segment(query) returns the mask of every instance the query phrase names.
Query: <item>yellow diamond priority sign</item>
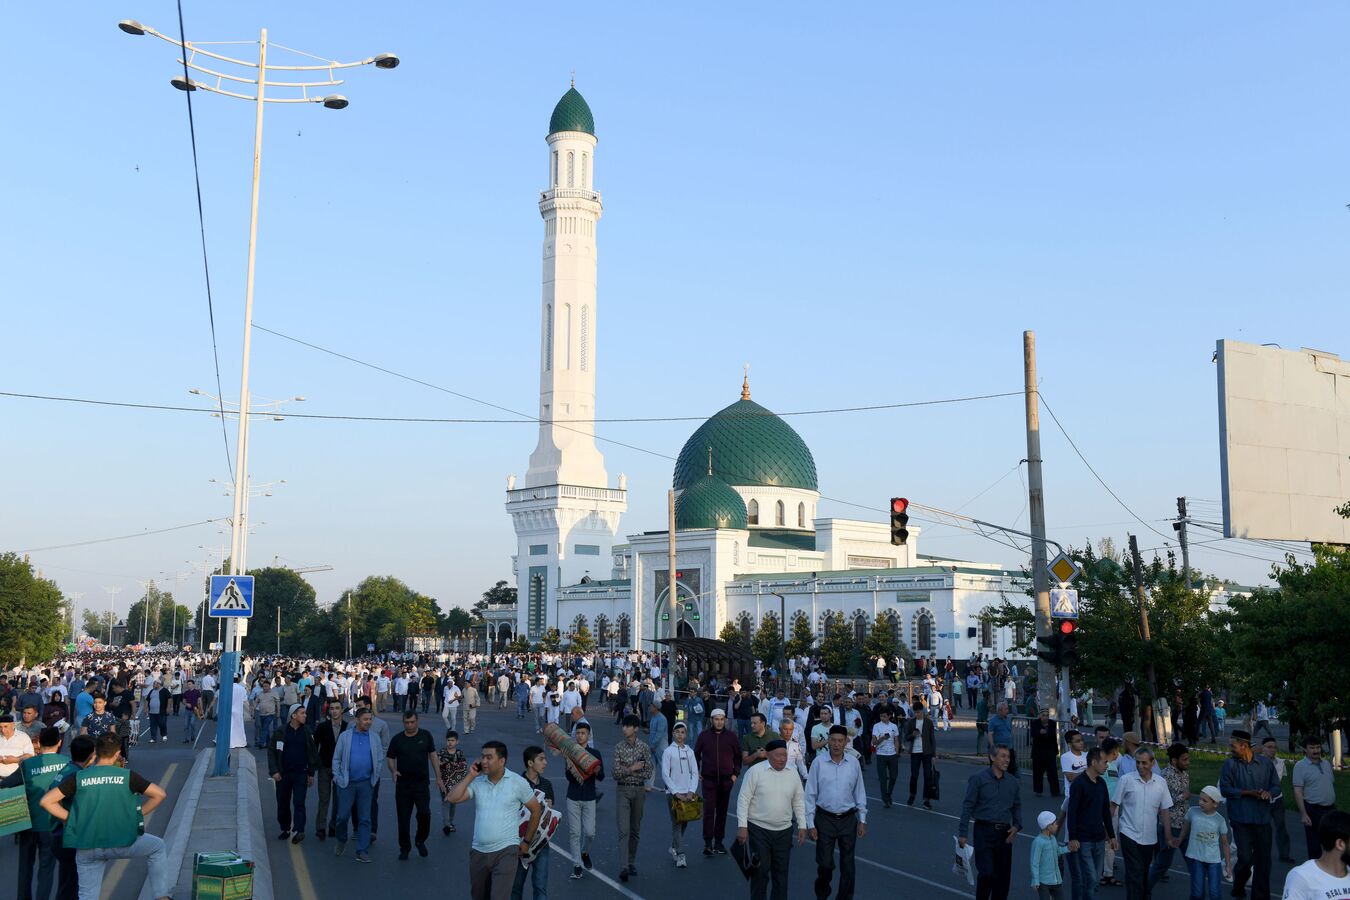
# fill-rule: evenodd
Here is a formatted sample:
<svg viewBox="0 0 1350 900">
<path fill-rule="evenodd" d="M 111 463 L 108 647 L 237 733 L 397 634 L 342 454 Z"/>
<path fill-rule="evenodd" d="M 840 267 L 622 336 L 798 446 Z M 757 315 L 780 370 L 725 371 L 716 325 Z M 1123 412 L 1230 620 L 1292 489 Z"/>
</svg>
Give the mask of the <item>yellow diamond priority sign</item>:
<svg viewBox="0 0 1350 900">
<path fill-rule="evenodd" d="M 1062 584 L 1068 583 L 1077 578 L 1080 573 L 1080 568 L 1064 554 L 1060 553 L 1048 566 L 1048 572 Z"/>
</svg>

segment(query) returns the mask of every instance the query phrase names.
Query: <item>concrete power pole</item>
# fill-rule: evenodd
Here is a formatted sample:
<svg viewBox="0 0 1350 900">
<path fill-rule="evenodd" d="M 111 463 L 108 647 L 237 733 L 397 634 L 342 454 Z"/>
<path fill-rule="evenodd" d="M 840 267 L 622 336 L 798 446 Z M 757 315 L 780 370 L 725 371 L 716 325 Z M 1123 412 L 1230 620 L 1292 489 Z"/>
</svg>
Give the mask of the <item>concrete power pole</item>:
<svg viewBox="0 0 1350 900">
<path fill-rule="evenodd" d="M 1189 558 L 1189 549 L 1187 528 L 1188 524 L 1188 517 L 1186 497 L 1177 497 L 1178 520 L 1173 527 L 1177 532 L 1182 553 L 1183 569 L 1183 583 L 1188 591 L 1191 587 L 1191 570 Z"/>
<path fill-rule="evenodd" d="M 1149 700 L 1142 710 L 1141 721 L 1149 723 L 1149 728 L 1153 730 L 1156 741 L 1157 731 L 1153 716 L 1153 703 L 1157 696 L 1156 674 L 1151 652 L 1151 634 L 1148 614 L 1147 597 L 1143 581 L 1142 562 L 1135 535 L 1131 534 L 1128 538 L 1140 620 L 1141 635 L 1146 647 L 1146 655 L 1148 659 L 1147 672 L 1149 692 Z"/>
<path fill-rule="evenodd" d="M 1039 425 L 1039 402 L 1037 385 L 1035 335 L 1029 330 L 1024 332 L 1024 372 L 1030 529 L 1032 535 L 1031 558 L 1032 579 L 1036 597 L 1036 632 L 1038 637 L 1050 637 L 1052 628 L 1047 561 L 1045 515 Z M 1052 721 L 1058 719 L 1058 700 L 1055 688 L 1055 667 L 1045 660 L 1037 660 L 1037 708 L 1049 709 Z"/>
</svg>

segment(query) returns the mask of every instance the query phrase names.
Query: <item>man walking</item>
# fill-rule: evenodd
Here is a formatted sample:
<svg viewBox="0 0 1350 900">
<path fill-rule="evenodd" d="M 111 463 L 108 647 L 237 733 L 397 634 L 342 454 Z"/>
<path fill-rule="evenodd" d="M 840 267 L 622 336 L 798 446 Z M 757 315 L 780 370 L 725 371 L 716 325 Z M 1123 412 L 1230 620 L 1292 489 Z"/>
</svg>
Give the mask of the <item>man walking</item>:
<svg viewBox="0 0 1350 900">
<path fill-rule="evenodd" d="M 1295 800 L 1305 831 L 1308 860 L 1318 859 L 1322 849 L 1318 830 L 1322 817 L 1334 809 L 1335 797 L 1332 767 L 1328 761 L 1322 758 L 1322 748 L 1320 739 L 1308 736 L 1304 741 L 1304 757 L 1295 764 L 1292 777 Z"/>
<path fill-rule="evenodd" d="M 923 774 L 924 792 L 923 808 L 931 810 L 931 797 L 934 785 L 934 771 L 933 762 L 936 750 L 935 729 L 933 721 L 922 704 L 916 702 L 914 711 L 916 716 L 906 722 L 905 742 L 910 751 L 910 770 L 908 805 L 913 806 L 915 802 L 920 770 Z"/>
<path fill-rule="evenodd" d="M 31 900 L 35 897 L 45 900 L 49 898 L 56 870 L 61 839 L 53 833 L 58 824 L 41 806 L 41 799 L 58 781 L 69 760 L 59 752 L 64 737 L 55 727 L 45 727 L 39 732 L 36 744 L 36 755 L 23 760 L 18 770 L 0 781 L 0 787 L 16 787 L 22 785 L 25 789 L 31 828 L 19 833 L 18 900 Z M 34 868 L 37 872 L 36 894 L 33 889 Z"/>
<path fill-rule="evenodd" d="M 1059 798 L 1060 794 L 1058 771 L 1059 747 L 1057 723 L 1050 720 L 1048 708 L 1042 708 L 1039 712 L 1038 717 L 1029 724 L 1029 731 L 1033 776 L 1033 792 L 1041 796 L 1043 781 L 1048 781 L 1051 795 Z"/>
<path fill-rule="evenodd" d="M 475 802 L 475 824 L 469 858 L 470 897 L 474 900 L 509 900 L 519 865 L 519 857 L 526 854 L 538 828 L 543 809 L 530 785 L 523 777 L 507 770 L 507 746 L 500 741 L 490 740 L 483 745 L 481 758 L 470 765 L 467 777 L 452 788 L 445 799 L 456 805 L 472 798 Z M 530 814 L 523 839 L 519 832 L 520 811 L 523 806 Z"/>
<path fill-rule="evenodd" d="M 1238 729 L 1233 731 L 1230 740 L 1231 756 L 1224 761 L 1221 771 L 1219 788 L 1228 805 L 1229 823 L 1238 848 L 1238 861 L 1235 867 L 1232 895 L 1236 898 L 1245 897 L 1247 884 L 1250 878 L 1252 900 L 1269 900 L 1272 833 L 1270 818 L 1270 799 L 1278 788 L 1275 770 L 1266 756 L 1253 753 L 1250 732 Z"/>
<path fill-rule="evenodd" d="M 892 707 L 882 705 L 878 710 L 879 721 L 872 727 L 871 746 L 876 760 L 883 804 L 883 808 L 891 808 L 894 786 L 898 777 L 899 749 L 899 729 L 892 721 Z"/>
<path fill-rule="evenodd" d="M 408 860 L 413 843 L 410 839 L 409 819 L 415 808 L 417 820 L 416 845 L 420 857 L 428 857 L 428 851 L 425 842 L 429 835 L 431 818 L 429 789 L 430 781 L 429 771 L 436 774 L 439 789 L 444 790 L 439 778 L 439 769 L 435 743 L 429 732 L 420 728 L 418 714 L 414 711 L 405 711 L 403 715 L 403 731 L 391 738 L 386 754 L 388 766 L 395 783 L 395 798 L 399 831 L 400 861 Z"/>
<path fill-rule="evenodd" d="M 818 753 L 810 768 L 805 790 L 805 820 L 810 836 L 816 843 L 817 876 L 814 885 L 816 900 L 828 900 L 833 875 L 835 847 L 839 852 L 840 880 L 835 900 L 852 900 L 854 888 L 856 840 L 866 835 L 866 797 L 860 764 L 852 755 L 844 753 L 849 741 L 848 729 L 842 725 L 830 726 L 827 742 L 828 753 Z"/>
<path fill-rule="evenodd" d="M 1016 756 L 1012 746 L 1013 737 L 1012 732 L 1012 722 L 1009 712 L 1009 705 L 1005 702 L 999 702 L 996 708 L 996 714 L 989 718 L 987 729 L 987 736 L 991 753 L 993 747 L 1001 745 L 1007 749 L 1009 754 L 1009 763 L 1008 770 L 1016 774 L 1017 770 Z"/>
<path fill-rule="evenodd" d="M 731 790 L 740 772 L 742 757 L 739 738 L 726 726 L 727 717 L 723 708 L 712 709 L 710 720 L 711 726 L 700 734 L 694 749 L 703 783 L 704 809 L 703 823 L 704 855 L 725 854 L 724 837 Z"/>
<path fill-rule="evenodd" d="M 1282 784 L 1286 771 L 1285 761 L 1278 754 L 1278 743 L 1272 735 L 1263 739 L 1261 747 L 1263 755 L 1270 760 L 1276 774 L 1276 787 L 1271 796 L 1270 806 L 1273 841 L 1279 860 L 1286 863 L 1293 863 L 1286 820 Z"/>
<path fill-rule="evenodd" d="M 582 721 L 575 726 L 573 734 L 576 742 L 594 756 L 600 765 L 593 776 L 579 778 L 571 766 L 565 766 L 564 771 L 567 782 L 567 813 L 570 848 L 574 863 L 571 879 L 581 879 L 584 870 L 592 869 L 590 850 L 595 834 L 595 814 L 597 799 L 596 783 L 604 779 L 603 760 L 599 752 L 590 746 L 591 728 L 588 722 Z"/>
<path fill-rule="evenodd" d="M 269 774 L 275 784 L 278 823 L 281 829 L 278 840 L 290 839 L 293 844 L 299 844 L 305 837 L 307 790 L 313 783 L 320 759 L 314 738 L 306 727 L 307 711 L 303 705 L 298 703 L 291 705 L 286 723 L 277 725 L 267 739 Z"/>
<path fill-rule="evenodd" d="M 1011 753 L 1008 747 L 996 743 L 991 746 L 989 753 L 990 766 L 969 777 L 958 828 L 958 843 L 962 849 L 970 842 L 971 826 L 973 821 L 973 861 L 978 875 L 976 885 L 976 900 L 1007 900 L 1010 885 L 1013 845 L 1016 835 L 1021 829 L 1020 785 L 1016 775 L 1009 771 Z M 1006 713 L 1006 705 L 1000 704 L 1001 709 Z"/>
<path fill-rule="evenodd" d="M 773 886 L 772 900 L 787 900 L 789 863 L 793 839 L 793 824 L 796 823 L 796 843 L 803 844 L 805 837 L 805 794 L 800 780 L 795 773 L 787 768 L 787 745 L 783 739 L 774 739 L 766 745 L 768 765 L 752 765 L 747 772 L 738 797 L 738 843 L 747 844 L 760 863 L 751 875 L 751 900 L 768 900 L 770 880 Z"/>
<path fill-rule="evenodd" d="M 1171 833 L 1169 813 L 1172 803 L 1171 796 L 1164 781 L 1154 773 L 1154 757 L 1152 751 L 1141 747 L 1134 753 L 1135 770 L 1121 775 L 1117 785 L 1117 795 L 1113 805 L 1119 812 L 1120 843 L 1125 864 L 1126 900 L 1149 900 L 1151 890 L 1149 870 L 1162 835 L 1168 847 L 1175 849 L 1180 842 Z"/>
<path fill-rule="evenodd" d="M 381 778 L 381 761 L 384 756 L 384 749 L 378 736 L 371 729 L 373 714 L 365 707 L 357 710 L 353 727 L 342 732 L 337 739 L 333 760 L 333 781 L 339 788 L 336 814 L 335 855 L 341 856 L 346 847 L 350 819 L 354 811 L 356 820 L 356 860 L 361 863 L 370 863 L 369 850 L 371 839 L 371 813 L 374 791 Z"/>
<path fill-rule="evenodd" d="M 1095 747 L 1086 752 L 1084 769 L 1069 782 L 1066 810 L 1066 824 L 1068 863 L 1074 900 L 1093 900 L 1103 866 L 1105 844 L 1109 843 L 1113 850 L 1117 847 L 1109 796 L 1105 778 L 1108 762 L 1101 748 Z"/>
<path fill-rule="evenodd" d="M 336 800 L 334 796 L 333 759 L 338 737 L 346 730 L 348 724 L 343 718 L 343 706 L 340 698 L 328 701 L 326 718 L 315 730 L 314 739 L 319 755 L 319 765 L 317 773 L 318 789 L 318 802 L 316 836 L 321 841 L 336 830 Z"/>
<path fill-rule="evenodd" d="M 1171 745 L 1168 749 L 1169 764 L 1159 772 L 1168 789 L 1171 804 L 1168 813 L 1170 828 L 1167 832 L 1160 830 L 1158 837 L 1158 852 L 1151 865 L 1149 873 L 1150 892 L 1160 880 L 1165 880 L 1176 849 L 1165 841 L 1167 833 L 1179 839 L 1184 825 L 1190 797 L 1189 782 L 1190 753 L 1186 745 L 1179 742 Z"/>
<path fill-rule="evenodd" d="M 639 716 L 628 714 L 622 721 L 623 739 L 615 746 L 613 772 L 617 787 L 616 810 L 620 864 L 619 879 L 625 882 L 637 873 L 635 863 L 645 802 L 646 786 L 653 775 L 654 761 L 649 746 L 636 738 L 641 724 Z"/>
<path fill-rule="evenodd" d="M 53 818 L 65 823 L 63 842 L 65 848 L 75 848 L 80 898 L 84 900 L 97 900 L 102 894 L 102 884 L 107 862 L 116 859 L 147 858 L 147 880 L 152 896 L 162 900 L 169 897 L 177 873 L 170 872 L 163 839 L 144 832 L 144 817 L 156 808 L 166 796 L 163 789 L 131 770 L 120 766 L 121 738 L 114 733 L 106 733 L 97 740 L 95 764 L 69 775 L 42 797 L 41 807 Z M 62 803 L 70 800 L 69 811 Z"/>
</svg>

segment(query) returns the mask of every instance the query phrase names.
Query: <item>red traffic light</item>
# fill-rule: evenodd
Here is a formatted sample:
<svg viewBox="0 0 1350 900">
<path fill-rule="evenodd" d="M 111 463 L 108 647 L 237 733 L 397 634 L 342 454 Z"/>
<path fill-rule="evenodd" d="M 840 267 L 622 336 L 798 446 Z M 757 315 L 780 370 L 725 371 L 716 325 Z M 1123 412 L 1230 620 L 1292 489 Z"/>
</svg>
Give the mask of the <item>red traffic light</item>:
<svg viewBox="0 0 1350 900">
<path fill-rule="evenodd" d="M 1076 623 L 1072 620 L 1064 620 L 1060 622 L 1059 627 L 1060 632 L 1065 635 L 1072 635 L 1076 630 Z"/>
<path fill-rule="evenodd" d="M 909 503 L 908 498 L 892 498 L 891 505 L 891 510 L 892 514 L 897 515 L 906 513 Z"/>
</svg>

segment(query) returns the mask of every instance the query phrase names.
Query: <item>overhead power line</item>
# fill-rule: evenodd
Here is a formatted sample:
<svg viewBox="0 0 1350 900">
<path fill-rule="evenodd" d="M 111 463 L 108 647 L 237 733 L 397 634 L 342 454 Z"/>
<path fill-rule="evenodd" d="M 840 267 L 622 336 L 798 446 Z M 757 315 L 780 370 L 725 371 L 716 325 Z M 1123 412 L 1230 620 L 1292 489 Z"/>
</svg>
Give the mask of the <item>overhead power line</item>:
<svg viewBox="0 0 1350 900">
<path fill-rule="evenodd" d="M 160 534 L 227 521 L 227 518 L 223 518 L 208 519 L 165 528 L 144 531 L 109 537 L 62 544 L 30 548 L 17 551 L 19 554 L 40 552 L 86 546 Z"/>
</svg>

